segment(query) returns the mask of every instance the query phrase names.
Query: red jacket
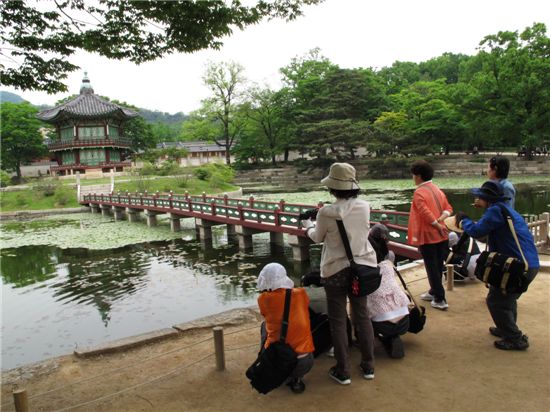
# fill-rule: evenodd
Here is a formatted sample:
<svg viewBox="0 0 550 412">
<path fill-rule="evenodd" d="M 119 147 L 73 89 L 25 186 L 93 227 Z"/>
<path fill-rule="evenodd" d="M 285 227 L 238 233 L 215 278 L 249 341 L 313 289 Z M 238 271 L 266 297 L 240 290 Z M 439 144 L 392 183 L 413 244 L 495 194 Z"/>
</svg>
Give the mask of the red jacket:
<svg viewBox="0 0 550 412">
<path fill-rule="evenodd" d="M 450 215 L 453 210 L 444 193 L 435 185 L 430 181 L 422 184 L 417 187 L 414 193 L 410 211 L 408 227 L 408 243 L 414 246 L 418 246 L 426 244 L 433 244 L 441 242 L 448 239 L 448 234 L 441 234 L 437 228 L 431 224 L 440 217 L 443 211 L 448 211 Z"/>
</svg>

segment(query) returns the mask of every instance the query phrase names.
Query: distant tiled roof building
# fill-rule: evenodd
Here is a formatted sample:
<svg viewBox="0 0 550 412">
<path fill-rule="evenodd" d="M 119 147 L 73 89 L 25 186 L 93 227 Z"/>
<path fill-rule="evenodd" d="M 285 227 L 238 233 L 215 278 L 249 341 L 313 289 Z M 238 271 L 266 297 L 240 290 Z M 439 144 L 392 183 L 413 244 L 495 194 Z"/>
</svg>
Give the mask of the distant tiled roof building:
<svg viewBox="0 0 550 412">
<path fill-rule="evenodd" d="M 157 149 L 169 148 L 186 149 L 189 155 L 185 158 L 180 159 L 179 163 L 183 166 L 197 166 L 202 164 L 214 162 L 223 163 L 225 162 L 226 148 L 215 143 L 210 143 L 202 141 L 183 142 L 179 141 L 177 142 L 164 142 L 156 144 Z"/>
<path fill-rule="evenodd" d="M 50 171 L 61 175 L 72 174 L 78 171 L 82 173 L 118 171 L 123 171 L 124 167 L 131 167 L 131 162 L 127 159 L 131 151 L 131 140 L 124 138 L 124 122 L 139 115 L 135 112 L 110 102 L 96 95 L 85 72 L 79 95 L 53 108 L 38 113 L 37 117 L 44 121 L 55 125 L 58 138 L 48 143 L 48 149 L 57 162 L 57 166 L 52 166 Z"/>
</svg>

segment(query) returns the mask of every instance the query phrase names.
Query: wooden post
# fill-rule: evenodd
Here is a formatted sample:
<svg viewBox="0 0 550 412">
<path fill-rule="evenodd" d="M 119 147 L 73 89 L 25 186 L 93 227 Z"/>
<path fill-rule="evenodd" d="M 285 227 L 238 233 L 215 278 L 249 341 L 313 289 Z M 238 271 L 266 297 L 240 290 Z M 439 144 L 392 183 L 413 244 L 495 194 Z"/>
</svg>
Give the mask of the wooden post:
<svg viewBox="0 0 550 412">
<path fill-rule="evenodd" d="M 541 214 L 541 217 L 544 222 L 542 226 L 540 232 L 541 240 L 545 243 L 541 246 L 541 250 L 550 250 L 550 238 L 549 233 L 550 217 L 550 213 L 546 212 L 545 212 Z"/>
<path fill-rule="evenodd" d="M 215 349 L 216 363 L 216 368 L 219 372 L 225 370 L 225 363 L 224 344 L 223 327 L 219 326 L 213 328 L 214 340 Z"/>
<path fill-rule="evenodd" d="M 454 269 L 452 264 L 448 264 L 446 265 L 447 273 L 447 290 L 452 291 L 454 286 Z"/>
<path fill-rule="evenodd" d="M 27 412 L 29 411 L 28 404 L 28 398 L 27 393 L 25 389 L 19 389 L 21 390 L 17 390 L 13 391 L 14 400 L 15 408 L 16 412 Z"/>
</svg>

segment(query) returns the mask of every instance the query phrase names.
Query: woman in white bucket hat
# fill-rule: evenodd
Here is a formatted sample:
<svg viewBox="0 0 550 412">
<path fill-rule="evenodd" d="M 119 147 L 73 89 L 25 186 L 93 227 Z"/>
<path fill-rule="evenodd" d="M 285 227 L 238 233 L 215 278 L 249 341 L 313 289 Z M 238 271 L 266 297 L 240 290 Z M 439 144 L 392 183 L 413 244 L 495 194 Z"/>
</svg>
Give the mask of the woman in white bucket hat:
<svg viewBox="0 0 550 412">
<path fill-rule="evenodd" d="M 348 295 L 349 273 L 349 263 L 336 222 L 337 218 L 343 221 L 355 262 L 370 266 L 377 266 L 376 254 L 368 240 L 370 221 L 370 206 L 368 202 L 357 198 L 360 190 L 356 177 L 355 167 L 347 163 L 333 163 L 330 168 L 329 175 L 321 181 L 336 198 L 335 203 L 320 208 L 315 224 L 310 219 L 302 221 L 302 226 L 306 228 L 307 235 L 316 243 L 323 242 L 320 268 L 327 299 L 327 307 L 337 364 L 329 370 L 329 376 L 339 383 L 345 385 L 351 383 L 351 376 L 347 330 L 347 313 L 346 302 L 348 297 L 352 308 L 361 354 L 361 373 L 365 379 L 374 379 L 374 370 L 373 331 L 367 308 L 367 298 Z"/>
</svg>

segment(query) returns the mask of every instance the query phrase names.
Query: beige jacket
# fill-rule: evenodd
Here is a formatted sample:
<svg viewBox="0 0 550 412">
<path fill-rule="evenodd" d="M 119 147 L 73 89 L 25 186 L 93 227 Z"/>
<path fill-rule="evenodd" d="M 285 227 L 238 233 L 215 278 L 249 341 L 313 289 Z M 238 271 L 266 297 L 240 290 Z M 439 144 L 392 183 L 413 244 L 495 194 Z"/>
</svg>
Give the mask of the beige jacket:
<svg viewBox="0 0 550 412">
<path fill-rule="evenodd" d="M 356 263 L 375 267 L 377 264 L 375 251 L 368 241 L 370 214 L 370 205 L 366 200 L 353 198 L 348 200 L 339 199 L 333 204 L 322 207 L 319 211 L 315 226 L 308 229 L 306 234 L 316 243 L 323 243 L 320 268 L 321 277 L 327 278 L 349 266 L 349 261 L 346 255 L 335 219 L 342 219 L 349 239 L 352 252 Z"/>
</svg>

